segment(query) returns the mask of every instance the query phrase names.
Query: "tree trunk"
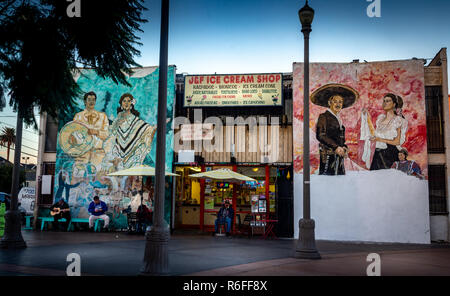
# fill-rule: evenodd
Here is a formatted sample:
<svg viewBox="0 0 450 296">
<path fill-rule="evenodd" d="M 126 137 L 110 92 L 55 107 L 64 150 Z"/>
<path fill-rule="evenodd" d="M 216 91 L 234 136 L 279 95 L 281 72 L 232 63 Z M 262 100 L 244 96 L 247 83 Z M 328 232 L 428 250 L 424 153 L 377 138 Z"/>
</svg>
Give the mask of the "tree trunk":
<svg viewBox="0 0 450 296">
<path fill-rule="evenodd" d="M 11 146 L 10 142 L 8 142 L 7 149 L 7 159 L 9 162 L 10 150 L 10 144 Z"/>
</svg>

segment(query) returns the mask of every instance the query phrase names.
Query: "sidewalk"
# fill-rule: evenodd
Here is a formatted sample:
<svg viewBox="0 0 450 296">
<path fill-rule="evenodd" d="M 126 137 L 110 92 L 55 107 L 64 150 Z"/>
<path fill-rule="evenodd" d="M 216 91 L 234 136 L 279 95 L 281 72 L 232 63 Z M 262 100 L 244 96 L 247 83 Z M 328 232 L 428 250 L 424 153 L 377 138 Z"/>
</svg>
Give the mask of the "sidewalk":
<svg viewBox="0 0 450 296">
<path fill-rule="evenodd" d="M 296 239 L 269 240 L 241 238 L 213 237 L 190 232 L 175 232 L 171 237 L 169 244 L 169 275 L 209 276 L 283 276 L 324 275 L 360 275 L 365 276 L 367 267 L 370 263 L 365 260 L 369 253 L 378 253 L 381 257 L 381 275 L 450 275 L 450 244 L 417 245 L 411 244 L 375 244 L 321 241 L 316 242 L 323 259 L 311 261 L 293 258 Z M 67 265 L 66 258 L 69 253 L 78 253 L 81 257 L 81 275 L 120 275 L 131 276 L 140 274 L 145 246 L 145 236 L 125 234 L 127 233 L 45 232 L 22 231 L 28 246 L 25 250 L 0 250 L 0 275 L 64 275 Z"/>
<path fill-rule="evenodd" d="M 280 276 L 366 276 L 366 270 L 370 262 L 366 262 L 368 253 L 351 253 L 347 254 L 340 254 L 324 255 L 321 260 L 312 261 L 308 260 L 289 258 L 256 262 L 190 274 L 190 276 L 265 276 L 269 275 Z M 450 276 L 450 250 L 448 249 L 435 249 L 419 250 L 378 252 L 381 259 L 381 276 Z"/>
</svg>

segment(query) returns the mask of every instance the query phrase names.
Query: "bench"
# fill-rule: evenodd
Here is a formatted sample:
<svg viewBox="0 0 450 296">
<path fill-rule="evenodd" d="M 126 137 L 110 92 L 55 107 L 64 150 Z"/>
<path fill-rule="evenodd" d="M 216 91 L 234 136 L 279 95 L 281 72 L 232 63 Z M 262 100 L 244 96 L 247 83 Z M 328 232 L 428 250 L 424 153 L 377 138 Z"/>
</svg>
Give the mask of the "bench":
<svg viewBox="0 0 450 296">
<path fill-rule="evenodd" d="M 72 231 L 74 227 L 72 227 L 72 223 L 89 223 L 89 218 L 72 218 L 70 222 L 69 223 L 67 231 Z M 102 219 L 97 219 L 95 222 L 94 227 L 94 231 L 97 232 L 99 228 L 99 224 L 100 220 L 103 221 L 105 221 Z"/>
<path fill-rule="evenodd" d="M 25 230 L 32 230 L 33 228 L 31 226 L 31 218 L 33 218 L 33 216 L 25 216 L 26 222 L 24 229 Z"/>
<path fill-rule="evenodd" d="M 41 219 L 41 231 L 43 231 L 47 222 L 54 222 L 54 217 L 38 217 L 38 219 Z M 62 218 L 57 221 L 61 222 L 66 222 L 66 219 L 64 218 Z"/>
<path fill-rule="evenodd" d="M 89 219 L 87 218 L 72 218 L 70 222 L 69 223 L 67 231 L 72 231 L 74 228 L 72 224 L 73 223 L 89 223 Z"/>
<path fill-rule="evenodd" d="M 100 232 L 100 226 L 99 222 L 102 221 L 104 222 L 104 220 L 100 218 L 95 221 L 94 230 L 96 232 Z"/>
</svg>

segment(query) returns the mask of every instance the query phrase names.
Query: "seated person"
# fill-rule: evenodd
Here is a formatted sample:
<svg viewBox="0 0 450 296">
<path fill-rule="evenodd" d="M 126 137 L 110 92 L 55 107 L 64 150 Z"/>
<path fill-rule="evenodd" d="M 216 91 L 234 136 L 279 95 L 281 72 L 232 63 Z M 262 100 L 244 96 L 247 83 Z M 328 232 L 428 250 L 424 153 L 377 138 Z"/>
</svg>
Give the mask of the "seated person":
<svg viewBox="0 0 450 296">
<path fill-rule="evenodd" d="M 152 222 L 152 213 L 148 208 L 146 205 L 140 205 L 136 213 L 137 223 L 137 231 L 140 232 L 145 232 L 144 226 L 147 225 L 147 226 L 151 224 Z"/>
<path fill-rule="evenodd" d="M 61 198 L 54 204 L 50 207 L 50 211 L 53 213 L 57 213 L 56 214 L 52 215 L 54 219 L 53 226 L 54 226 L 54 230 L 57 231 L 59 230 L 59 219 L 63 218 L 67 219 L 64 225 L 64 230 L 67 230 L 67 227 L 70 222 L 71 218 L 69 205 Z"/>
<path fill-rule="evenodd" d="M 89 206 L 88 211 L 90 213 L 89 222 L 89 228 L 92 232 L 93 230 L 95 220 L 99 219 L 103 219 L 104 221 L 104 225 L 103 229 L 108 232 L 108 227 L 110 219 L 106 214 L 106 213 L 108 209 L 106 203 L 100 200 L 98 196 L 95 196 L 93 201 L 91 202 Z"/>
<path fill-rule="evenodd" d="M 212 234 L 215 235 L 218 231 L 218 224 L 221 223 L 226 223 L 226 235 L 229 237 L 234 214 L 233 210 L 230 206 L 230 204 L 228 200 L 226 200 L 221 208 L 218 213 L 217 218 L 215 221 L 215 232 Z"/>
</svg>

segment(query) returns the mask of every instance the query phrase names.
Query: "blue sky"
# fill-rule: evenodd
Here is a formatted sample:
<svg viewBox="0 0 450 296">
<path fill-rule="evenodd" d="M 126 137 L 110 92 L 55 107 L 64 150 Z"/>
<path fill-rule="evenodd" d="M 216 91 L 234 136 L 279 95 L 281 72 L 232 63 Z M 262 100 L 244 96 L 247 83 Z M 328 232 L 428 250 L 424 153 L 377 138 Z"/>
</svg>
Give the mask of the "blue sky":
<svg viewBox="0 0 450 296">
<path fill-rule="evenodd" d="M 303 62 L 303 42 L 298 14 L 298 10 L 304 5 L 305 1 L 281 0 L 276 1 L 256 0 L 237 1 L 233 0 L 192 0 L 188 1 L 172 0 L 170 12 L 169 63 L 177 65 L 178 71 L 196 74 L 204 73 L 287 72 L 292 71 L 292 62 Z M 350 62 L 354 59 L 372 61 L 417 58 L 432 58 L 443 47 L 447 47 L 450 42 L 450 19 L 448 15 L 450 11 L 450 1 L 446 0 L 423 1 L 411 0 L 381 0 L 381 18 L 369 18 L 366 13 L 367 8 L 370 3 L 365 0 L 311 0 L 309 3 L 316 11 L 311 34 L 310 49 L 312 62 Z M 157 65 L 159 60 L 159 48 L 155 45 L 159 44 L 160 1 L 147 1 L 146 5 L 149 9 L 145 15 L 150 21 L 144 27 L 144 34 L 140 34 L 145 45 L 141 47 L 142 55 L 138 60 L 142 65 Z"/>
<path fill-rule="evenodd" d="M 305 0 L 241 0 L 170 0 L 169 48 L 169 64 L 177 65 L 177 73 L 186 72 L 190 74 L 292 72 L 292 62 L 303 62 L 303 38 L 297 12 L 304 4 Z M 448 47 L 450 43 L 450 0 L 381 0 L 381 18 L 368 18 L 366 11 L 371 2 L 364 0 L 310 0 L 309 4 L 315 11 L 310 43 L 310 62 L 350 62 L 354 59 L 376 61 L 418 58 L 433 58 L 442 47 Z M 161 8 L 160 1 L 146 1 L 145 18 L 149 20 L 142 28 L 144 32 L 138 34 L 143 44 L 140 48 L 141 56 L 135 59 L 143 66 L 153 66 L 159 64 L 160 12 Z M 24 135 L 24 144 L 37 150 L 37 134 L 30 128 Z M 8 108 L 0 113 L 0 128 L 6 124 L 15 125 L 14 120 L 12 111 Z M 24 148 L 25 153 L 37 154 L 36 150 Z M 4 148 L 0 148 L 0 156 L 6 155 Z"/>
</svg>

